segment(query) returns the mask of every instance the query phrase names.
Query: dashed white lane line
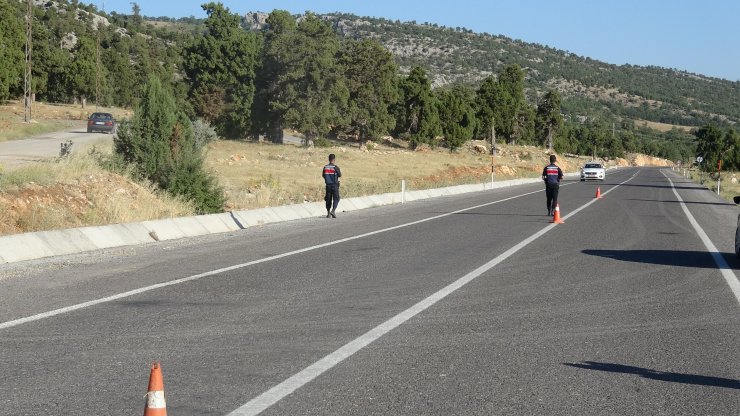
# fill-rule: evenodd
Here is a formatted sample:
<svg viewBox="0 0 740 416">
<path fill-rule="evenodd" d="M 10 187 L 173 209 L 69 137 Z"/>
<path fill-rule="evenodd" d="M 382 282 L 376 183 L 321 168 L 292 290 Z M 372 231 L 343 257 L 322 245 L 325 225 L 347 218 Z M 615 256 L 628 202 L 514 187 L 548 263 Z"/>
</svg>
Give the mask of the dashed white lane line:
<svg viewBox="0 0 740 416">
<path fill-rule="evenodd" d="M 360 350 L 459 289 L 468 283 L 502 262 L 555 227 L 558 224 L 550 224 L 493 259 L 390 319 L 384 322 L 277 385 L 253 399 L 229 414 L 228 416 L 250 416 L 259 414 L 299 388 L 308 383 Z M 567 219 L 599 200 L 593 199 L 563 218 Z M 639 172 L 638 170 L 633 176 L 610 189 L 601 195 L 604 196 L 615 189 L 634 178 Z"/>
<path fill-rule="evenodd" d="M 727 263 L 722 255 L 717 249 L 708 236 L 695 219 L 687 207 L 684 201 L 677 191 L 671 179 L 662 170 L 661 172 L 671 184 L 671 188 L 679 201 L 681 207 L 697 234 L 700 238 L 713 259 L 738 302 L 740 303 L 740 282 L 732 269 Z"/>
</svg>

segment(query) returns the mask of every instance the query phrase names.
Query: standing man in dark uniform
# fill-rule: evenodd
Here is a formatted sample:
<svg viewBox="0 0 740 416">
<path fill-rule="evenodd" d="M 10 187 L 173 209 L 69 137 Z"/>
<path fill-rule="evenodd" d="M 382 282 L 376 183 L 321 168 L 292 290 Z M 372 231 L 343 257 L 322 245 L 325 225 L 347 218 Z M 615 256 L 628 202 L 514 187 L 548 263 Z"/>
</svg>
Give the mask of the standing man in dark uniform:
<svg viewBox="0 0 740 416">
<path fill-rule="evenodd" d="M 340 168 L 335 163 L 335 155 L 333 154 L 328 155 L 329 163 L 323 167 L 322 174 L 323 179 L 325 180 L 326 190 L 325 198 L 327 211 L 327 218 L 336 218 L 335 212 L 340 199 L 339 188 L 341 173 Z"/>
<path fill-rule="evenodd" d="M 543 169 L 542 178 L 545 183 L 548 215 L 553 217 L 557 204 L 559 189 L 559 184 L 563 176 L 562 170 L 555 164 L 557 159 L 555 155 L 550 155 L 550 164 Z"/>
</svg>

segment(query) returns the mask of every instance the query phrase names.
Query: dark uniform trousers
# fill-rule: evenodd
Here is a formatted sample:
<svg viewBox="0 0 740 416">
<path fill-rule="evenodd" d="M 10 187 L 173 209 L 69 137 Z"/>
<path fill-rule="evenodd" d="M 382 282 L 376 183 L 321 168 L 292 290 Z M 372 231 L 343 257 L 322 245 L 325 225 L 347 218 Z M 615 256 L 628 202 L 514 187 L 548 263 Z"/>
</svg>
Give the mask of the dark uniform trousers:
<svg viewBox="0 0 740 416">
<path fill-rule="evenodd" d="M 546 183 L 546 192 L 547 208 L 550 213 L 553 213 L 557 204 L 559 189 L 559 183 L 550 184 L 552 183 Z"/>
<path fill-rule="evenodd" d="M 326 206 L 327 211 L 335 211 L 338 205 L 340 198 L 339 188 L 339 184 L 326 184 L 326 192 L 325 196 Z"/>
</svg>

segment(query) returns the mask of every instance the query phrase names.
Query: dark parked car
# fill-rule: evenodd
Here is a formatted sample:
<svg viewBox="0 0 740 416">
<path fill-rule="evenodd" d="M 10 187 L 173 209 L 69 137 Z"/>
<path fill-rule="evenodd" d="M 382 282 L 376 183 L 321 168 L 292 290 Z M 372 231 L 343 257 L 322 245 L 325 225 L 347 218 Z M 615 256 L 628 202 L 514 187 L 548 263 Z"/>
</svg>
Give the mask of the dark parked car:
<svg viewBox="0 0 740 416">
<path fill-rule="evenodd" d="M 87 133 L 96 132 L 103 132 L 111 134 L 115 133 L 116 129 L 116 121 L 111 113 L 107 113 L 95 112 L 88 117 L 87 128 Z"/>
<path fill-rule="evenodd" d="M 737 223 L 735 235 L 735 253 L 738 258 L 740 258 L 740 214 L 738 214 L 738 218 Z M 736 204 L 740 204 L 740 196 L 735 196 L 733 199 Z"/>
</svg>

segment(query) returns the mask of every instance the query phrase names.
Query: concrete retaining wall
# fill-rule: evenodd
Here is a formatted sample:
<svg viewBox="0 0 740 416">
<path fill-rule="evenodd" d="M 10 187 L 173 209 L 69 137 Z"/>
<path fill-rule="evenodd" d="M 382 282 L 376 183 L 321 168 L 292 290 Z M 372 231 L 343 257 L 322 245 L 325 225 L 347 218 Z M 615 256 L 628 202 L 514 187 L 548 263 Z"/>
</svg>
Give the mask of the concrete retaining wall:
<svg viewBox="0 0 740 416">
<path fill-rule="evenodd" d="M 100 226 L 88 227 L 0 236 L 0 264 L 36 259 L 53 256 L 77 253 L 99 249 L 142 244 L 150 242 L 183 238 L 215 233 L 231 232 L 270 223 L 322 216 L 326 214 L 324 202 L 317 202 L 251 210 L 237 211 L 215 214 Z M 340 207 L 343 212 L 401 203 L 402 199 L 408 202 L 443 196 L 482 191 L 519 185 L 540 182 L 539 178 L 519 179 L 489 183 L 456 186 L 426 190 L 408 191 L 402 196 L 401 192 L 342 199 Z"/>
</svg>

